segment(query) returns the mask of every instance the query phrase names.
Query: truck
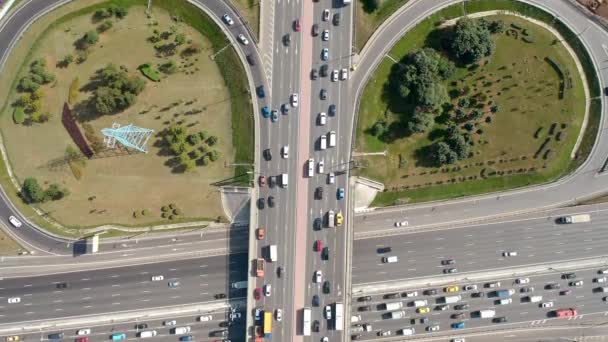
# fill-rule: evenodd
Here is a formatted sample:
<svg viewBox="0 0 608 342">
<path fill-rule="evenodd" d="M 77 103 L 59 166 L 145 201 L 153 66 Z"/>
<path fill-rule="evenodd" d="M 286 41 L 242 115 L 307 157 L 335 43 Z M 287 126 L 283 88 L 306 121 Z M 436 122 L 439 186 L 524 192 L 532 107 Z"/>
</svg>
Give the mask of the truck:
<svg viewBox="0 0 608 342">
<path fill-rule="evenodd" d="M 402 308 L 403 307 L 403 303 L 401 302 L 395 302 L 391 303 L 385 303 L 385 308 L 390 311 L 393 310 L 397 310 Z"/>
<path fill-rule="evenodd" d="M 532 303 L 534 303 L 542 301 L 542 296 L 540 295 L 537 295 L 533 296 L 528 296 L 528 301 Z"/>
<path fill-rule="evenodd" d="M 557 220 L 557 223 L 564 224 L 583 223 L 592 221 L 589 214 L 580 214 L 578 215 L 571 215 L 559 217 Z"/>
<path fill-rule="evenodd" d="M 272 319 L 273 321 L 272 315 L 272 311 L 264 311 L 263 332 L 264 333 L 263 337 L 266 339 L 271 339 L 272 337 Z"/>
<path fill-rule="evenodd" d="M 270 262 L 274 262 L 277 261 L 277 246 L 275 245 L 270 245 L 268 248 L 269 258 Z"/>
<path fill-rule="evenodd" d="M 256 260 L 256 277 L 264 277 L 264 264 L 265 262 L 263 258 L 259 258 L 257 259 Z"/>
<path fill-rule="evenodd" d="M 351 0 L 342 0 L 343 7 L 344 6 L 346 6 L 351 3 Z"/>
<path fill-rule="evenodd" d="M 419 307 L 427 306 L 427 300 L 416 300 L 414 301 L 413 302 L 413 306 L 418 308 Z"/>
<path fill-rule="evenodd" d="M 562 308 L 554 311 L 554 313 L 555 317 L 560 318 L 565 318 L 575 316 L 577 315 L 577 313 L 576 309 L 572 308 Z"/>
<path fill-rule="evenodd" d="M 281 187 L 286 188 L 288 187 L 288 175 L 285 173 L 284 172 L 281 176 L 281 183 L 280 181 Z"/>
<path fill-rule="evenodd" d="M 452 296 L 446 296 L 442 298 L 442 301 L 447 304 L 455 303 L 461 300 L 461 296 L 459 295 L 454 295 Z"/>
<path fill-rule="evenodd" d="M 389 317 L 392 319 L 400 319 L 405 317 L 405 311 L 394 311 L 389 313 Z"/>
<path fill-rule="evenodd" d="M 248 281 L 244 280 L 246 281 L 240 281 L 234 282 L 231 284 L 231 288 L 234 289 L 246 289 L 248 285 Z"/>
<path fill-rule="evenodd" d="M 515 292 L 515 290 L 513 289 L 510 289 L 506 290 L 499 290 L 495 291 L 497 297 L 501 299 L 503 299 L 511 297 Z"/>
<path fill-rule="evenodd" d="M 490 309 L 484 309 L 478 311 L 478 314 L 480 318 L 493 318 L 495 315 L 495 311 Z"/>
<path fill-rule="evenodd" d="M 329 134 L 329 147 L 335 147 L 336 145 L 336 132 L 334 131 L 330 131 Z"/>
<path fill-rule="evenodd" d="M 343 313 L 344 309 L 342 303 L 335 303 L 334 312 L 334 329 L 338 331 L 344 330 L 343 329 L 343 324 L 344 326 L 343 317 Z"/>
</svg>

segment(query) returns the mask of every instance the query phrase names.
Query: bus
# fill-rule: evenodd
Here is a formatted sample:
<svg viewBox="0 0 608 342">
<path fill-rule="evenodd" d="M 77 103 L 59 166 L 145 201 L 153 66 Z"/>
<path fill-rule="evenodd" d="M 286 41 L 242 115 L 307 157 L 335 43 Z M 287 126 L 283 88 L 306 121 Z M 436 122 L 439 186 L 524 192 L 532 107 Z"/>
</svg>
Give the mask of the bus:
<svg viewBox="0 0 608 342">
<path fill-rule="evenodd" d="M 264 314 L 263 331 L 264 335 L 263 336 L 268 339 L 272 338 L 272 319 L 273 319 L 271 311 L 265 311 Z"/>
<path fill-rule="evenodd" d="M 303 311 L 303 321 L 302 328 L 304 337 L 305 336 L 310 336 L 311 334 L 311 309 L 309 308 L 304 308 Z"/>
<path fill-rule="evenodd" d="M 335 305 L 334 320 L 334 329 L 338 331 L 339 331 L 343 330 L 343 324 L 344 326 L 343 317 L 343 304 L 341 303 L 336 303 Z"/>
</svg>

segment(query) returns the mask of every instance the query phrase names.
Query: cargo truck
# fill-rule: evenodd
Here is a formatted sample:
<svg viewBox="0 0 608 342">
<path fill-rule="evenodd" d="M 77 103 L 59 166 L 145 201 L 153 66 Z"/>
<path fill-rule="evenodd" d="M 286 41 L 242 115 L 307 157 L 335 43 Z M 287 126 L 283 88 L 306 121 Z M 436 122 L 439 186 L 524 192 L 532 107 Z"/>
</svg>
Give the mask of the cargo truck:
<svg viewBox="0 0 608 342">
<path fill-rule="evenodd" d="M 495 311 L 490 309 L 485 309 L 483 310 L 479 310 L 478 313 L 479 317 L 482 318 L 493 318 L 495 315 Z"/>
<path fill-rule="evenodd" d="M 542 301 L 542 296 L 540 295 L 537 295 L 533 296 L 529 296 L 528 299 L 529 302 L 534 303 Z"/>
<path fill-rule="evenodd" d="M 499 290 L 495 291 L 497 297 L 501 299 L 509 298 L 509 297 L 515 293 L 515 290 L 513 289 L 510 289 L 506 290 Z"/>
<path fill-rule="evenodd" d="M 283 188 L 287 188 L 288 186 L 288 175 L 285 173 L 284 172 L 281 176 L 281 185 Z"/>
<path fill-rule="evenodd" d="M 392 313 L 391 311 L 389 315 L 391 319 L 401 319 L 405 317 L 405 311 L 393 311 Z"/>
<path fill-rule="evenodd" d="M 559 217 L 557 220 L 558 223 L 565 224 L 582 223 L 591 221 L 590 216 L 591 215 L 585 214 L 581 214 L 579 215 L 572 215 Z"/>
<path fill-rule="evenodd" d="M 390 310 L 389 311 L 393 310 L 397 310 L 402 308 L 403 306 L 402 302 L 395 302 L 391 303 L 385 303 L 386 310 Z"/>
<path fill-rule="evenodd" d="M 263 258 L 259 258 L 257 259 L 256 260 L 256 277 L 264 277 L 264 264 L 265 262 Z"/>
<path fill-rule="evenodd" d="M 343 314 L 344 308 L 342 303 L 336 303 L 334 307 L 334 329 L 338 331 L 344 330 L 343 329 L 343 324 L 344 326 L 343 318 Z"/>
<path fill-rule="evenodd" d="M 453 296 L 447 296 L 443 297 L 442 301 L 447 304 L 455 303 L 461 300 L 461 296 L 459 295 L 455 295 Z"/>
<path fill-rule="evenodd" d="M 563 309 L 558 309 L 554 311 L 555 315 L 555 317 L 562 318 L 575 316 L 578 314 L 577 313 L 576 309 L 572 308 L 561 308 Z"/>
</svg>

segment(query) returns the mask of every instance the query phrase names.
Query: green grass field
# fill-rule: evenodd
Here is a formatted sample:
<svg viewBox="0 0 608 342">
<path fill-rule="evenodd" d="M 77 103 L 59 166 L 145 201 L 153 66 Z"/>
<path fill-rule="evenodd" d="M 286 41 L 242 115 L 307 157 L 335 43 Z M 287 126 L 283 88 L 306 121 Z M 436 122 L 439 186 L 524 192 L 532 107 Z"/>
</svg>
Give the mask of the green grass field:
<svg viewBox="0 0 608 342">
<path fill-rule="evenodd" d="M 445 126 L 439 123 L 427 134 L 417 134 L 387 143 L 365 132 L 382 116 L 397 124 L 411 107 L 404 103 L 396 103 L 382 94 L 394 62 L 387 57 L 381 63 L 363 93 L 358 120 L 356 151 L 361 152 L 389 151 L 388 157 L 372 156 L 360 158 L 361 165 L 375 165 L 358 170 L 359 175 L 382 181 L 389 191 L 379 194 L 372 205 L 391 205 L 397 203 L 423 201 L 463 196 L 523 186 L 555 179 L 568 170 L 571 164 L 570 153 L 578 135 L 584 112 L 585 97 L 580 77 L 572 77 L 572 89 L 567 90 L 563 99 L 558 99 L 560 77 L 544 57 L 555 59 L 574 75 L 578 73 L 573 60 L 561 44 L 553 44 L 554 36 L 546 30 L 517 17 L 501 16 L 504 21 L 526 28 L 535 43 L 531 44 L 504 34 L 496 37 L 497 51 L 488 63 L 473 71 L 460 68 L 452 79 L 448 81 L 448 89 L 467 85 L 475 92 L 483 93 L 502 109 L 493 115 L 491 123 L 481 122 L 474 130 L 481 129 L 481 134 L 473 133 L 475 144 L 473 148 L 475 155 L 448 167 L 436 168 L 425 163 L 424 147 L 429 145 Z M 434 42 L 426 39 L 440 20 L 460 16 L 463 6 L 452 6 L 434 14 L 407 33 L 388 54 L 397 61 L 409 52 Z M 545 139 L 550 140 L 543 151 L 550 150 L 548 159 L 533 156 Z M 541 127 L 541 133 L 535 138 L 536 130 Z M 584 141 L 583 146 L 592 146 Z"/>
</svg>

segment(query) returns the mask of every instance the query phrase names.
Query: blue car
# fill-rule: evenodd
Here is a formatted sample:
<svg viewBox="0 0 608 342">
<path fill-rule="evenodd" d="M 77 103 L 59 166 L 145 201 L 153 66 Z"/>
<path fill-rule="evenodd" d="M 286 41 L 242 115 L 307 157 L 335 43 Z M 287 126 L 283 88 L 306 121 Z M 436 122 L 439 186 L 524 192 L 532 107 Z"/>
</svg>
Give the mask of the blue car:
<svg viewBox="0 0 608 342">
<path fill-rule="evenodd" d="M 463 322 L 454 322 L 456 323 L 452 323 L 451 326 L 454 329 L 461 329 L 465 327 L 465 323 Z"/>
<path fill-rule="evenodd" d="M 256 308 L 255 311 L 255 320 L 256 322 L 260 322 L 262 319 L 262 309 L 258 308 Z"/>
<path fill-rule="evenodd" d="M 110 336 L 110 337 L 112 341 L 114 341 L 126 339 L 126 334 L 122 333 L 115 333 Z"/>
<path fill-rule="evenodd" d="M 193 337 L 191 335 L 187 335 L 185 336 L 181 336 L 179 339 L 179 341 L 193 341 Z"/>
<path fill-rule="evenodd" d="M 259 98 L 264 98 L 265 96 L 264 86 L 262 84 L 260 87 L 259 85 L 256 89 L 257 94 Z"/>
<path fill-rule="evenodd" d="M 339 188 L 337 191 L 337 199 L 340 200 L 344 199 L 345 192 L 344 188 Z"/>
<path fill-rule="evenodd" d="M 277 122 L 279 117 L 278 118 L 278 114 L 277 110 L 272 110 L 271 117 L 271 121 L 273 122 Z"/>
<path fill-rule="evenodd" d="M 268 107 L 266 106 L 265 106 L 261 108 L 262 114 L 264 118 L 268 118 L 270 115 L 270 111 Z"/>
</svg>

